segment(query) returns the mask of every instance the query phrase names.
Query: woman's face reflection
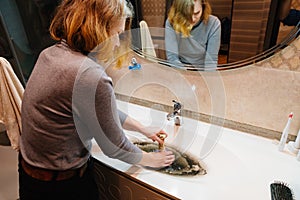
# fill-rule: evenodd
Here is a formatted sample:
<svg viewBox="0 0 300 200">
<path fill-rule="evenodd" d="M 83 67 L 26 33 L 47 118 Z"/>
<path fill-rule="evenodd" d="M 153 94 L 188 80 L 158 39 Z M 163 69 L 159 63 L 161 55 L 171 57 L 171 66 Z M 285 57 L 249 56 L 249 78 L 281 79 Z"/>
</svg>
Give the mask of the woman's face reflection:
<svg viewBox="0 0 300 200">
<path fill-rule="evenodd" d="M 196 0 L 195 3 L 194 8 L 194 12 L 192 18 L 192 25 L 194 25 L 198 23 L 200 21 L 202 13 L 202 9 L 201 0 Z"/>
</svg>

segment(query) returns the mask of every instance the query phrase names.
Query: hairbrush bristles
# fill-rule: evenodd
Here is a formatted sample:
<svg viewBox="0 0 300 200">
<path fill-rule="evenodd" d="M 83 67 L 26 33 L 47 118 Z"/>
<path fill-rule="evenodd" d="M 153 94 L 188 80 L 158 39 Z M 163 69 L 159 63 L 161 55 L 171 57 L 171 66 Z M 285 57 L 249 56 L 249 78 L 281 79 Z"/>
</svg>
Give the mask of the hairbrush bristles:
<svg viewBox="0 0 300 200">
<path fill-rule="evenodd" d="M 275 183 L 271 183 L 270 187 L 271 191 L 271 199 L 274 200 L 294 200 L 293 192 L 292 191 L 289 187 L 287 183 L 282 182 L 278 181 L 273 182 Z"/>
</svg>

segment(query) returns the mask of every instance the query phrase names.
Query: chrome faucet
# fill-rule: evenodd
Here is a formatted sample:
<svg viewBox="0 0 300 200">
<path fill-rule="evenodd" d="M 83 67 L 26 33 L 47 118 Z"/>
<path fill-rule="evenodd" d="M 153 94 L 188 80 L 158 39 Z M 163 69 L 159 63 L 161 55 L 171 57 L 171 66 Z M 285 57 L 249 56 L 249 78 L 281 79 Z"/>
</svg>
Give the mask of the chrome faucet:
<svg viewBox="0 0 300 200">
<path fill-rule="evenodd" d="M 174 120 L 175 125 L 180 126 L 182 123 L 181 112 L 182 104 L 174 100 L 172 102 L 174 103 L 173 108 L 173 112 L 167 114 L 167 120 L 175 119 Z"/>
</svg>

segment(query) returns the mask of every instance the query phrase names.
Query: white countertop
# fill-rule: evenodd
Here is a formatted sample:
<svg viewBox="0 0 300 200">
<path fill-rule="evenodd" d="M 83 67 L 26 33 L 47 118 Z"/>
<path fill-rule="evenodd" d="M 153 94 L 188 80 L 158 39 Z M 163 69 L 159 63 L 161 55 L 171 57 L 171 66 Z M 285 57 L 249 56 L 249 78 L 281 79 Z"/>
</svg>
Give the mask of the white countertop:
<svg viewBox="0 0 300 200">
<path fill-rule="evenodd" d="M 169 135 L 166 141 L 167 145 L 175 146 L 199 159 L 201 163 L 207 171 L 207 175 L 199 175 L 190 177 L 180 176 L 174 176 L 146 169 L 141 167 L 133 166 L 118 160 L 106 157 L 99 149 L 95 143 L 92 152 L 94 157 L 116 169 L 126 173 L 150 185 L 181 199 L 190 200 L 198 199 L 207 200 L 242 200 L 271 200 L 270 184 L 275 181 L 282 181 L 288 184 L 292 190 L 296 200 L 300 199 L 300 162 L 296 160 L 296 156 L 285 149 L 282 153 L 278 151 L 277 141 L 209 124 L 186 118 L 183 119 L 183 124 L 178 129 L 174 129 L 173 122 L 166 121 L 166 113 L 129 103 L 118 101 L 118 105 L 119 109 L 127 113 L 132 117 L 147 125 L 163 127 Z M 127 131 L 126 134 L 131 140 L 146 140 L 141 134 Z"/>
</svg>

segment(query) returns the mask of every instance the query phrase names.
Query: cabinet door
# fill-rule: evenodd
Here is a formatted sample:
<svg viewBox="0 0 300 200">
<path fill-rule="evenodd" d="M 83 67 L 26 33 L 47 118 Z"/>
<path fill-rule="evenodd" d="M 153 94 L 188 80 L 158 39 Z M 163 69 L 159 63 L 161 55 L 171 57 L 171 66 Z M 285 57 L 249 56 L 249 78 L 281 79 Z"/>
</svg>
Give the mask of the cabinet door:
<svg viewBox="0 0 300 200">
<path fill-rule="evenodd" d="M 112 200 L 163 200 L 178 199 L 166 193 L 144 183 L 124 173 L 107 166 L 99 161 L 96 160 L 94 166 L 96 177 L 96 182 L 98 186 L 99 192 L 99 199 Z"/>
</svg>

